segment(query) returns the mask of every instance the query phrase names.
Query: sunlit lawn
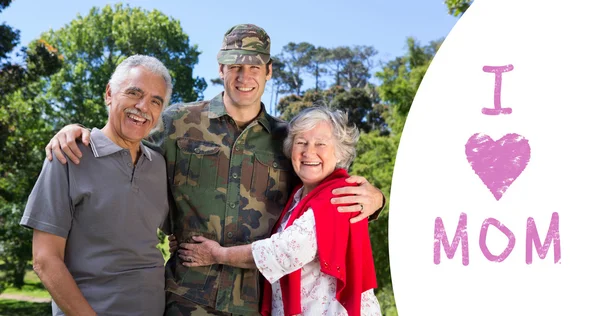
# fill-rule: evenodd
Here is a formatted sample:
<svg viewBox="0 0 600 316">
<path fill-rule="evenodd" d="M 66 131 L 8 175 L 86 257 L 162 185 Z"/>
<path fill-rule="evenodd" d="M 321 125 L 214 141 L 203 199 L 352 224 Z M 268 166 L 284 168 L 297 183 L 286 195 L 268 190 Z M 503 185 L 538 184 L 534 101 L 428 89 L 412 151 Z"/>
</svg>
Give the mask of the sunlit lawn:
<svg viewBox="0 0 600 316">
<path fill-rule="evenodd" d="M 51 315 L 51 307 L 50 303 L 38 303 L 25 301 L 21 301 L 9 299 L 0 299 L 0 316 L 42 316 Z M 25 284 L 22 289 L 12 288 L 5 289 L 4 294 L 20 295 L 37 298 L 50 298 L 49 293 L 44 288 L 36 274 L 32 271 L 28 271 L 25 276 Z"/>
<path fill-rule="evenodd" d="M 12 287 L 5 289 L 4 294 L 15 294 L 33 297 L 38 298 L 50 298 L 49 294 L 41 283 L 39 279 L 35 273 L 31 270 L 26 273 L 25 278 L 25 285 L 20 289 Z"/>
</svg>

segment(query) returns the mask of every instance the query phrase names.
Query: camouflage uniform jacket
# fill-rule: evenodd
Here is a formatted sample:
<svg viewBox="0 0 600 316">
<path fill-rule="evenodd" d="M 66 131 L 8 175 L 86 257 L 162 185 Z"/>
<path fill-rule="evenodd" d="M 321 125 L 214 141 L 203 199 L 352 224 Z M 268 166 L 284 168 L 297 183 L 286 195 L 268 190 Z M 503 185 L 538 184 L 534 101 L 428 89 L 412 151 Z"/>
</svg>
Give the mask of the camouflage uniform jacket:
<svg viewBox="0 0 600 316">
<path fill-rule="evenodd" d="M 168 178 L 173 199 L 170 215 L 171 229 L 179 241 L 191 242 L 191 236 L 200 235 L 216 241 L 225 246 L 244 245 L 269 236 L 285 205 L 292 186 L 296 181 L 290 162 L 282 152 L 283 140 L 287 134 L 287 123 L 267 114 L 263 104 L 259 116 L 244 129 L 238 128 L 233 119 L 227 114 L 220 94 L 210 101 L 174 105 L 165 110 L 162 116 L 162 125 L 150 135 L 150 146 L 163 153 L 167 162 Z M 172 292 L 198 304 L 235 314 L 253 314 L 259 311 L 259 272 L 255 269 L 244 269 L 221 265 L 192 268 L 184 267 L 179 256 L 172 256 L 166 264 L 166 290 Z"/>
</svg>

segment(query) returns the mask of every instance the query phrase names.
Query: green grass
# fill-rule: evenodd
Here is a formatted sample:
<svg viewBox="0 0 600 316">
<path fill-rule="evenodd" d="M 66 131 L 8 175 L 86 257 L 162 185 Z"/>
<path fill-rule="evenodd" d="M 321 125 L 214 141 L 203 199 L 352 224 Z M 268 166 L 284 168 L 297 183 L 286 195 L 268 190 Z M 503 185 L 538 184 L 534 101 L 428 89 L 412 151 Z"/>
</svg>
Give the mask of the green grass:
<svg viewBox="0 0 600 316">
<path fill-rule="evenodd" d="M 12 287 L 7 288 L 1 293 L 8 294 L 12 294 L 28 296 L 38 298 L 51 298 L 51 297 L 40 281 L 36 274 L 32 270 L 28 270 L 24 278 L 25 284 L 21 289 L 19 289 Z"/>
<path fill-rule="evenodd" d="M 23 301 L 11 300 L 6 300 L 0 299 L 0 316 L 46 316 L 52 314 L 51 309 L 50 303 L 35 303 Z"/>
<path fill-rule="evenodd" d="M 0 316 L 47 316 L 52 314 L 50 303 L 40 303 L 16 300 L 8 299 L 0 299 Z M 35 273 L 31 270 L 28 270 L 24 278 L 25 284 L 21 289 L 18 289 L 13 287 L 5 289 L 2 294 L 22 295 L 37 298 L 50 298 L 50 296 Z"/>
</svg>

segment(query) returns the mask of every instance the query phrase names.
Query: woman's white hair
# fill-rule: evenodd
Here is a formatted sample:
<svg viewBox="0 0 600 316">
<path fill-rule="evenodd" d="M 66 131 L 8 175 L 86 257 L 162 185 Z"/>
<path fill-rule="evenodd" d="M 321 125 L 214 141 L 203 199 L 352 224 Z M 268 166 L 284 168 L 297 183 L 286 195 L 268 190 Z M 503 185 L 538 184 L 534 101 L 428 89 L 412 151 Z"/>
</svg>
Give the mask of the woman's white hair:
<svg viewBox="0 0 600 316">
<path fill-rule="evenodd" d="M 172 79 L 167 68 L 165 67 L 163 63 L 156 58 L 151 56 L 141 55 L 132 55 L 123 61 L 117 66 L 110 79 L 109 84 L 112 91 L 116 92 L 120 91 L 121 85 L 126 78 L 131 69 L 139 66 L 143 66 L 149 71 L 160 76 L 164 79 L 167 89 L 165 99 L 163 105 L 163 109 L 165 109 L 169 103 L 172 93 Z"/>
<path fill-rule="evenodd" d="M 330 124 L 335 143 L 335 155 L 338 160 L 336 164 L 336 168 L 341 168 L 348 169 L 352 162 L 356 156 L 356 147 L 359 137 L 359 131 L 355 124 L 349 125 L 348 114 L 339 110 L 330 108 L 323 106 L 314 106 L 303 110 L 290 121 L 288 134 L 284 142 L 284 154 L 290 159 L 294 139 L 298 134 L 306 132 L 312 129 L 321 122 L 327 122 Z"/>
</svg>

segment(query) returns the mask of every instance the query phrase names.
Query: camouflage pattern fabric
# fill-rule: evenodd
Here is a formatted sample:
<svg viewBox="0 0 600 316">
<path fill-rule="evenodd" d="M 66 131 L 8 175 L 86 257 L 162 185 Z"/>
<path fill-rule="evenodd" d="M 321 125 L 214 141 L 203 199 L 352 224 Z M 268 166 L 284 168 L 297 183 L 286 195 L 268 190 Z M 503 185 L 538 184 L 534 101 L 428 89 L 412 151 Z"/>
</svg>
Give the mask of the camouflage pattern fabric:
<svg viewBox="0 0 600 316">
<path fill-rule="evenodd" d="M 267 33 L 261 28 L 255 25 L 249 24 L 241 24 L 233 27 L 226 32 L 223 40 L 221 49 L 217 55 L 217 59 L 220 64 L 242 64 L 263 65 L 270 61 L 270 39 Z"/>
<path fill-rule="evenodd" d="M 282 153 L 283 140 L 287 134 L 287 123 L 272 117 L 266 113 L 263 104 L 259 116 L 242 130 L 226 112 L 221 94 L 210 101 L 174 105 L 165 110 L 161 124 L 149 137 L 151 141 L 144 143 L 166 156 L 168 177 L 175 206 L 170 213 L 171 230 L 180 242 L 192 242 L 191 236 L 200 235 L 216 241 L 225 246 L 244 245 L 269 236 L 286 203 L 292 187 L 298 181 L 293 172 L 290 161 Z M 195 303 L 228 313 L 248 315 L 258 312 L 260 295 L 258 270 L 219 265 L 194 268 L 184 267 L 179 256 L 172 256 L 166 266 L 166 289 Z"/>
<path fill-rule="evenodd" d="M 167 292 L 167 298 L 168 304 L 166 304 L 165 309 L 164 316 L 208 316 L 212 315 L 223 316 L 234 316 L 230 313 L 221 312 L 209 307 L 203 306 L 198 305 L 190 301 L 170 292 Z"/>
</svg>

